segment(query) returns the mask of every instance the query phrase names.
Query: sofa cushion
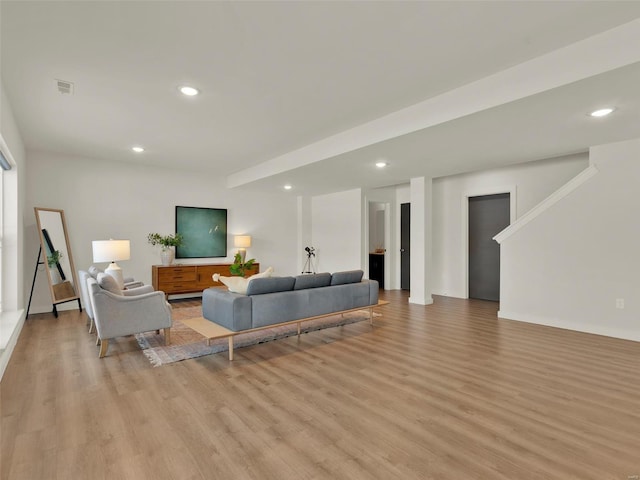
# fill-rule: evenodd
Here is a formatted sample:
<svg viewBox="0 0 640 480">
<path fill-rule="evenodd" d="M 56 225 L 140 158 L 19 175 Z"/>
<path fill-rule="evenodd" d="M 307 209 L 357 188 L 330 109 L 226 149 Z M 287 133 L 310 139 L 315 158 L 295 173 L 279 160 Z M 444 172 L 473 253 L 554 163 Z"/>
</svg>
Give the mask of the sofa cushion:
<svg viewBox="0 0 640 480">
<path fill-rule="evenodd" d="M 110 292 L 111 293 L 122 296 L 123 294 L 119 287 L 117 282 L 114 278 L 107 274 L 103 273 L 99 273 L 97 276 L 97 280 L 98 284 L 101 288 Z"/>
<path fill-rule="evenodd" d="M 333 273 L 331 280 L 331 286 L 362 282 L 361 281 L 364 273 L 362 270 L 353 270 L 351 271 L 346 271 Z"/>
<path fill-rule="evenodd" d="M 268 278 L 258 278 L 250 281 L 247 290 L 247 296 L 256 295 L 293 290 L 295 278 L 291 277 L 272 277 Z"/>
<path fill-rule="evenodd" d="M 315 288 L 329 286 L 331 283 L 331 273 L 317 273 L 319 274 L 304 275 L 300 275 L 295 277 L 295 281 L 294 290 L 298 290 L 311 288 Z"/>
</svg>

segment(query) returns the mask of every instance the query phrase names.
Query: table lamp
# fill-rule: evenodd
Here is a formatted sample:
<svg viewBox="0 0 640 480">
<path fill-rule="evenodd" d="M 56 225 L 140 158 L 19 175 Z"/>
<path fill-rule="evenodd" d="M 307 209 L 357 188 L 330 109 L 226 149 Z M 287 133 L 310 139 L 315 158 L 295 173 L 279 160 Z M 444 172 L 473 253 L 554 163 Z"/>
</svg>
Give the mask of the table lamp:
<svg viewBox="0 0 640 480">
<path fill-rule="evenodd" d="M 94 263 L 110 262 L 109 266 L 104 271 L 114 278 L 121 289 L 124 289 L 124 282 L 121 268 L 115 262 L 117 261 L 130 260 L 130 240 L 111 240 L 104 240 L 92 241 L 93 259 Z"/>
<path fill-rule="evenodd" d="M 246 257 L 246 248 L 251 247 L 251 236 L 247 235 L 236 235 L 234 238 L 234 246 L 238 248 L 238 254 L 240 254 L 241 260 L 243 264 Z"/>
</svg>

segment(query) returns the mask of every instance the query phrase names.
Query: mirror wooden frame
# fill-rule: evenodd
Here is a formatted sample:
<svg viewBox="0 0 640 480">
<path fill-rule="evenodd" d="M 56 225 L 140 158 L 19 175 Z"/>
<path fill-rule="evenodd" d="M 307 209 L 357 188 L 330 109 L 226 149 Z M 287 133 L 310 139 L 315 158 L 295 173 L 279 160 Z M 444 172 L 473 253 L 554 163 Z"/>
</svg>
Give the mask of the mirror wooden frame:
<svg viewBox="0 0 640 480">
<path fill-rule="evenodd" d="M 64 211 L 59 209 L 55 209 L 36 207 L 34 209 L 40 242 L 40 248 L 37 265 L 44 264 L 47 276 L 53 307 L 53 313 L 57 318 L 57 310 L 56 305 L 62 303 L 77 300 L 80 311 L 82 311 L 78 281 L 69 241 L 68 233 Z M 59 262 L 56 262 L 55 268 L 48 266 L 48 252 L 59 251 L 63 251 L 59 244 L 54 246 L 52 242 L 47 229 L 47 225 L 44 225 L 41 217 L 41 212 L 57 213 L 60 215 L 61 227 L 64 238 L 64 248 L 63 257 L 65 257 L 71 271 L 70 275 L 66 275 Z M 61 278 L 60 282 L 54 282 L 54 275 Z"/>
</svg>

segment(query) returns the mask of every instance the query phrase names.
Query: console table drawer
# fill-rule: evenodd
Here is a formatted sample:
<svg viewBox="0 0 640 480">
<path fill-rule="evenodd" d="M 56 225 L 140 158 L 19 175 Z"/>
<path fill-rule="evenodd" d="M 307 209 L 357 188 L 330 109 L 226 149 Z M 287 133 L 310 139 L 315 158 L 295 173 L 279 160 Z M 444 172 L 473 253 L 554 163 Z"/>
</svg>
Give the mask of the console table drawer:
<svg viewBox="0 0 640 480">
<path fill-rule="evenodd" d="M 166 293 L 191 292 L 195 289 L 195 282 L 189 282 L 171 281 L 169 282 L 163 282 L 161 290 Z"/>
<path fill-rule="evenodd" d="M 168 266 L 156 265 L 152 266 L 152 284 L 155 290 L 163 291 L 168 298 L 168 294 L 200 293 L 205 289 L 214 286 L 221 286 L 221 283 L 213 281 L 212 276 L 215 273 L 225 276 L 230 276 L 230 264 L 194 264 L 192 265 L 176 265 Z M 256 263 L 249 274 L 258 273 L 260 264 Z"/>
<path fill-rule="evenodd" d="M 196 281 L 196 274 L 195 267 L 191 269 L 179 269 L 166 271 L 161 269 L 158 274 L 159 279 L 163 282 L 182 281 Z"/>
</svg>

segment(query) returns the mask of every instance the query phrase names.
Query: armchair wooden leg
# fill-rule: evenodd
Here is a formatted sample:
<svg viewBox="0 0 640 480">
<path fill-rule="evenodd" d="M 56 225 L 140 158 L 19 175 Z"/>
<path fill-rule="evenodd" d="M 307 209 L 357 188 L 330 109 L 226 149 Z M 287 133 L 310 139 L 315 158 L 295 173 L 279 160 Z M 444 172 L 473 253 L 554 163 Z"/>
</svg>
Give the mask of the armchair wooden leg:
<svg viewBox="0 0 640 480">
<path fill-rule="evenodd" d="M 100 338 L 98 337 L 96 337 L 96 346 L 100 346 L 101 342 Z"/>
<path fill-rule="evenodd" d="M 99 354 L 99 358 L 103 358 L 106 355 L 108 347 L 109 341 L 108 339 L 102 339 L 101 344 L 101 346 Z"/>
<path fill-rule="evenodd" d="M 165 345 L 169 345 L 170 343 L 170 327 L 168 328 L 164 328 Z"/>
<path fill-rule="evenodd" d="M 92 318 L 90 318 L 89 321 L 90 321 L 89 328 L 89 332 L 90 334 L 93 333 L 94 327 L 94 322 Z"/>
</svg>

